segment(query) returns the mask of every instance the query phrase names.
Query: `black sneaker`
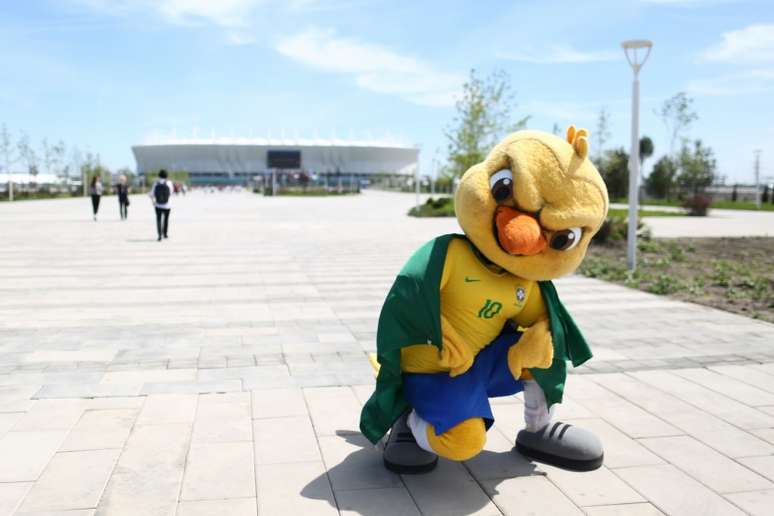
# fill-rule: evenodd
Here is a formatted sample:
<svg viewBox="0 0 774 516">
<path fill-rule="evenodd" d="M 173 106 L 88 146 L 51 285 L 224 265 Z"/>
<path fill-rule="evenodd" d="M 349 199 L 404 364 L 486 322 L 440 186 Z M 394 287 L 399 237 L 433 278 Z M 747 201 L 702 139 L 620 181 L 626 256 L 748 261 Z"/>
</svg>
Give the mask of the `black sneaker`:
<svg viewBox="0 0 774 516">
<path fill-rule="evenodd" d="M 383 461 L 386 468 L 391 471 L 400 474 L 414 474 L 432 471 L 437 466 L 438 456 L 419 447 L 410 429 L 407 424 L 408 412 L 405 412 L 393 425 L 386 443 L 383 454 Z"/>
</svg>

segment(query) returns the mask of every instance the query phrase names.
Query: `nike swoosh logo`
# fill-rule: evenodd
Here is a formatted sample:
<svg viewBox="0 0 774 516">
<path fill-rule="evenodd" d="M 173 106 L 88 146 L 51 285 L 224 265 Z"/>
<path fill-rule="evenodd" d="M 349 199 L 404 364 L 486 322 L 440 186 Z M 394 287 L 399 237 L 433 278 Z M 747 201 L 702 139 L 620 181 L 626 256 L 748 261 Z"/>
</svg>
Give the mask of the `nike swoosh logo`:
<svg viewBox="0 0 774 516">
<path fill-rule="evenodd" d="M 481 281 L 480 279 L 476 279 L 470 278 L 466 276 L 464 279 L 464 280 L 466 283 L 473 282 L 477 282 Z"/>
</svg>

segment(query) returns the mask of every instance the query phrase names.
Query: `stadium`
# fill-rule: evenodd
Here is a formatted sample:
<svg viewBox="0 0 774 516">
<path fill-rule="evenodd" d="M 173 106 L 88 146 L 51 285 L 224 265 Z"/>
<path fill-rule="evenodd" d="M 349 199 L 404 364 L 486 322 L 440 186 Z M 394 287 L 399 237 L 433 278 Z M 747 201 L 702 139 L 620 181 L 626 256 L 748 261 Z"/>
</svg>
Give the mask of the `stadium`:
<svg viewBox="0 0 774 516">
<path fill-rule="evenodd" d="M 160 169 L 187 172 L 192 185 L 243 185 L 275 175 L 290 175 L 303 172 L 313 178 L 323 177 L 362 182 L 377 177 L 409 178 L 414 176 L 420 151 L 417 147 L 387 142 L 372 141 L 304 139 L 228 139 L 211 139 L 169 140 L 133 146 L 132 150 L 136 161 L 138 175 L 154 174 Z"/>
</svg>

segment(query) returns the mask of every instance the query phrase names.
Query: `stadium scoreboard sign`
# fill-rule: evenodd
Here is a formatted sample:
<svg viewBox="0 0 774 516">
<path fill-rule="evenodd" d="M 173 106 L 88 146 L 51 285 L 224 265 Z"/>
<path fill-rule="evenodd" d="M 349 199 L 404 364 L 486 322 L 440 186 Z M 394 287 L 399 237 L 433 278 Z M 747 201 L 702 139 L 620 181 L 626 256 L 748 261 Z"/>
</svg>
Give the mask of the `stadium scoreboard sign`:
<svg viewBox="0 0 774 516">
<path fill-rule="evenodd" d="M 269 150 L 267 153 L 267 168 L 272 169 L 301 169 L 301 151 L 285 150 Z"/>
</svg>

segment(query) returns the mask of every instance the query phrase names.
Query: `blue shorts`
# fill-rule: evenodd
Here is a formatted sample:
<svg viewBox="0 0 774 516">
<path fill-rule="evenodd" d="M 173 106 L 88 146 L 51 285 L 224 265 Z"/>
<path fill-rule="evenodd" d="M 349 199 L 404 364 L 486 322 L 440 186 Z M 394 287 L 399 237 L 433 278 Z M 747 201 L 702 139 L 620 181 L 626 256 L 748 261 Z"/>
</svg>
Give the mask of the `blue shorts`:
<svg viewBox="0 0 774 516">
<path fill-rule="evenodd" d="M 423 374 L 417 373 L 403 373 L 403 395 L 410 405 L 421 418 L 432 424 L 437 435 L 441 434 L 467 419 L 478 417 L 483 418 L 488 430 L 495 421 L 488 398 L 513 395 L 523 390 L 523 382 L 514 378 L 508 367 L 507 354 L 511 346 L 515 345 L 521 334 L 507 327 L 503 332 L 477 355 L 471 368 L 460 376 L 450 377 L 448 373 Z"/>
</svg>

